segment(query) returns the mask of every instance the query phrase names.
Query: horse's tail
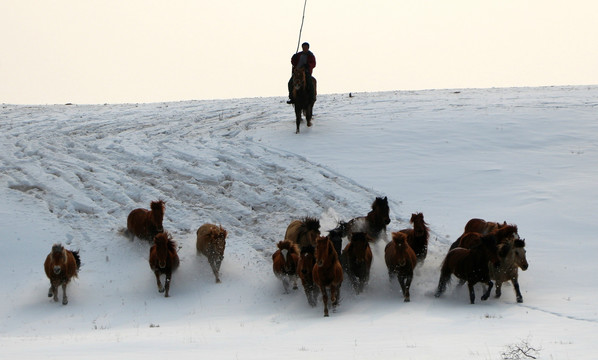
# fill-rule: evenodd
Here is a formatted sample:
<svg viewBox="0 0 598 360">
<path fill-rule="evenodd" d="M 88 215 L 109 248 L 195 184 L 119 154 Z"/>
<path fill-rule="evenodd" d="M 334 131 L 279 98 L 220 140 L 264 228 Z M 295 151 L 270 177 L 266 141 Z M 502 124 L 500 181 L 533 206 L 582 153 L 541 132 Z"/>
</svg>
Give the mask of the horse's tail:
<svg viewBox="0 0 598 360">
<path fill-rule="evenodd" d="M 79 250 L 75 251 L 70 251 L 72 254 L 75 260 L 77 268 L 77 270 L 79 270 L 81 266 L 81 261 L 79 253 Z"/>
<path fill-rule="evenodd" d="M 440 297 L 445 291 L 448 284 L 450 283 L 452 272 L 449 265 L 448 266 L 447 258 L 448 260 L 448 255 L 447 255 L 444 260 L 441 267 L 441 272 L 437 289 L 435 295 L 435 297 Z"/>
</svg>

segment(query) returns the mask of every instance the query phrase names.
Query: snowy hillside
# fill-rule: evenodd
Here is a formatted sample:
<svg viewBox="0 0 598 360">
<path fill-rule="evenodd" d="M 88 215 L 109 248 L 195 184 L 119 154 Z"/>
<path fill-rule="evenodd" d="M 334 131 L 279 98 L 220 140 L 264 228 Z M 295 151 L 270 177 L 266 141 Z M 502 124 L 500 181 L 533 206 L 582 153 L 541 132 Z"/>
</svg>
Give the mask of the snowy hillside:
<svg viewBox="0 0 598 360">
<path fill-rule="evenodd" d="M 294 111 L 281 97 L 150 104 L 19 106 L 3 104 L 0 111 L 0 247 L 6 294 L 0 304 L 0 343 L 6 357 L 33 358 L 196 358 L 204 354 L 216 358 L 260 359 L 287 356 L 291 358 L 326 358 L 499 359 L 508 346 L 526 343 L 538 350 L 540 358 L 591 359 L 598 320 L 596 267 L 598 196 L 598 87 L 475 89 L 320 95 L 314 109 L 314 127 L 294 133 Z M 340 307 L 325 319 L 321 303 L 311 309 L 301 289 L 287 296 L 272 272 L 271 256 L 291 220 L 307 216 L 319 217 L 324 232 L 338 222 L 366 214 L 375 196 L 388 196 L 391 212 L 389 233 L 407 227 L 412 212 L 422 212 L 432 231 L 427 261 L 416 269 L 410 304 L 403 303 L 397 280 L 389 282 L 383 259 L 384 240 L 375 245 L 372 277 L 365 293 L 356 296 L 345 282 Z M 512 287 L 504 285 L 501 299 L 478 300 L 470 305 L 465 288 L 450 288 L 442 298 L 433 298 L 441 262 L 449 247 L 471 217 L 518 224 L 520 236 L 526 238 L 529 270 L 519 273 L 524 302 L 517 305 Z M 149 243 L 136 239 L 132 242 L 120 234 L 129 212 L 158 198 L 166 202 L 164 225 L 180 246 L 181 267 L 174 273 L 169 299 L 158 293 L 148 262 Z M 49 284 L 43 270 L 44 259 L 56 241 L 80 252 L 83 264 L 78 278 L 68 286 L 69 305 L 63 306 L 46 297 Z M 206 221 L 223 225 L 229 232 L 220 285 L 216 284 L 206 259 L 195 254 L 195 230 Z"/>
</svg>

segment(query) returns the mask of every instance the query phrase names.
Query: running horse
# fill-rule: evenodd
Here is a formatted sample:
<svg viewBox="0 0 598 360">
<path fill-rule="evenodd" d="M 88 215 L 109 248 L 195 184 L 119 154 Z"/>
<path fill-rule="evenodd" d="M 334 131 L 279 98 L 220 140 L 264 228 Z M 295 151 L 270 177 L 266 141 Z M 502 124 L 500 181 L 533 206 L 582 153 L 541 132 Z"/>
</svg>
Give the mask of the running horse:
<svg viewBox="0 0 598 360">
<path fill-rule="evenodd" d="M 150 249 L 149 258 L 149 264 L 151 269 L 155 275 L 158 289 L 160 293 L 165 292 L 165 297 L 169 297 L 169 292 L 172 274 L 179 266 L 180 261 L 177 252 L 177 246 L 168 232 L 161 232 L 155 236 L 153 245 Z M 163 287 L 160 279 L 161 274 L 165 274 L 165 284 Z"/>
<path fill-rule="evenodd" d="M 388 199 L 386 198 L 376 197 L 371 206 L 372 209 L 366 216 L 354 218 L 347 222 L 341 222 L 335 230 L 336 231 L 340 230 L 345 237 L 346 235 L 349 241 L 352 239 L 352 234 L 358 232 L 365 232 L 370 237 L 372 241 L 376 241 L 382 236 L 386 237 L 386 226 L 390 223 Z"/>
<path fill-rule="evenodd" d="M 404 302 L 410 302 L 410 290 L 414 269 L 417 263 L 417 259 L 416 254 L 409 244 L 408 241 L 408 235 L 403 232 L 392 232 L 392 240 L 386 245 L 384 258 L 388 269 L 389 279 L 390 280 L 396 275 L 404 297 Z"/>
<path fill-rule="evenodd" d="M 328 302 L 328 296 L 327 287 L 330 291 L 330 298 L 333 309 L 339 304 L 340 290 L 343 279 L 343 270 L 333 245 L 329 238 L 320 236 L 316 241 L 315 258 L 316 262 L 313 268 L 313 281 L 319 287 L 324 305 L 324 316 L 329 317 Z"/>
<path fill-rule="evenodd" d="M 68 298 L 66 292 L 66 288 L 68 284 L 73 277 L 77 277 L 78 271 L 80 269 L 81 263 L 78 251 L 71 251 L 66 249 L 60 244 L 54 244 L 44 263 L 44 269 L 46 274 L 50 281 L 51 286 L 48 293 L 48 297 L 53 297 L 53 301 L 58 301 L 58 286 L 62 286 L 63 297 L 62 302 L 63 306 L 68 304 Z"/>
<path fill-rule="evenodd" d="M 445 292 L 447 284 L 453 274 L 460 279 L 466 281 L 468 284 L 470 303 L 474 305 L 475 299 L 474 285 L 479 282 L 489 285 L 480 300 L 487 300 L 493 287 L 493 283 L 490 278 L 489 270 L 489 266 L 495 266 L 499 264 L 498 250 L 496 236 L 492 233 L 483 236 L 477 233 L 469 233 L 479 237 L 471 248 L 458 247 L 448 252 L 442 264 L 440 277 L 435 297 L 439 297 Z"/>
<path fill-rule="evenodd" d="M 311 128 L 313 112 L 312 112 L 315 101 L 317 91 L 316 90 L 316 79 L 307 74 L 306 68 L 301 66 L 293 68 L 292 85 L 292 97 L 294 100 L 294 106 L 296 117 L 296 133 L 300 134 L 300 123 L 302 119 L 302 113 L 304 113 L 306 118 L 307 126 Z M 311 77 L 313 92 L 311 95 L 308 83 L 308 77 Z"/>
<path fill-rule="evenodd" d="M 341 257 L 341 264 L 347 274 L 356 293 L 359 294 L 363 291 L 369 280 L 371 266 L 373 258 L 372 251 L 369 244 L 372 240 L 365 232 L 355 232 L 351 240 L 346 246 L 342 252 Z"/>
<path fill-rule="evenodd" d="M 163 220 L 165 208 L 165 203 L 161 200 L 151 202 L 150 206 L 150 210 L 138 208 L 131 211 L 127 218 L 127 227 L 125 234 L 129 236 L 131 240 L 136 236 L 141 239 L 153 240 L 156 235 L 164 231 L 163 226 Z"/>
</svg>

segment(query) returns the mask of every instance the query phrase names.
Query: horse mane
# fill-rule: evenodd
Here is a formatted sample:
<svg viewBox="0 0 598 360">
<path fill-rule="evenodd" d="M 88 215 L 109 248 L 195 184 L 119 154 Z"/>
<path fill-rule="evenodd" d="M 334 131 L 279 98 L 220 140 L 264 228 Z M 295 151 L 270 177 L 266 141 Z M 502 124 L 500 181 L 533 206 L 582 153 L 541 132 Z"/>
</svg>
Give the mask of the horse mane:
<svg viewBox="0 0 598 360">
<path fill-rule="evenodd" d="M 154 212 L 159 213 L 164 213 L 165 203 L 163 200 L 159 200 L 157 201 L 152 201 L 150 205 L 150 209 Z"/>
<path fill-rule="evenodd" d="M 52 253 L 56 253 L 58 252 L 62 253 L 64 250 L 64 248 L 62 244 L 58 243 L 54 244 L 53 243 L 52 249 Z"/>
<path fill-rule="evenodd" d="M 503 239 L 504 239 L 518 233 L 518 230 L 516 225 L 505 225 L 491 232 L 491 234 L 493 234 L 498 237 L 496 238 Z"/>
<path fill-rule="evenodd" d="M 154 239 L 154 243 L 157 244 L 156 240 L 160 238 L 165 238 L 167 249 L 171 252 L 176 252 L 177 245 L 176 241 L 173 240 L 171 234 L 167 232 L 164 232 L 157 234 Z"/>
<path fill-rule="evenodd" d="M 320 223 L 318 219 L 311 217 L 306 217 L 301 220 L 304 224 L 306 231 L 319 231 L 320 227 Z"/>
</svg>

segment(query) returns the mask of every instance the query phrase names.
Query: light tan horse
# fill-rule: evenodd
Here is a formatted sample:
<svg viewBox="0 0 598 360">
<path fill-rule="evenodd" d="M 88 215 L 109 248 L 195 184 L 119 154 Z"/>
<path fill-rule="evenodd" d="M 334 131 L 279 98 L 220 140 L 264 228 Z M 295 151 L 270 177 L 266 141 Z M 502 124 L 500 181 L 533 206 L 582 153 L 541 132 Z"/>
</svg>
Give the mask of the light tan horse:
<svg viewBox="0 0 598 360">
<path fill-rule="evenodd" d="M 216 283 L 220 283 L 221 281 L 219 275 L 221 264 L 223 260 L 226 243 L 227 231 L 222 226 L 206 223 L 199 227 L 196 233 L 196 243 L 197 253 L 205 255 L 207 258 L 214 274 Z"/>
</svg>

